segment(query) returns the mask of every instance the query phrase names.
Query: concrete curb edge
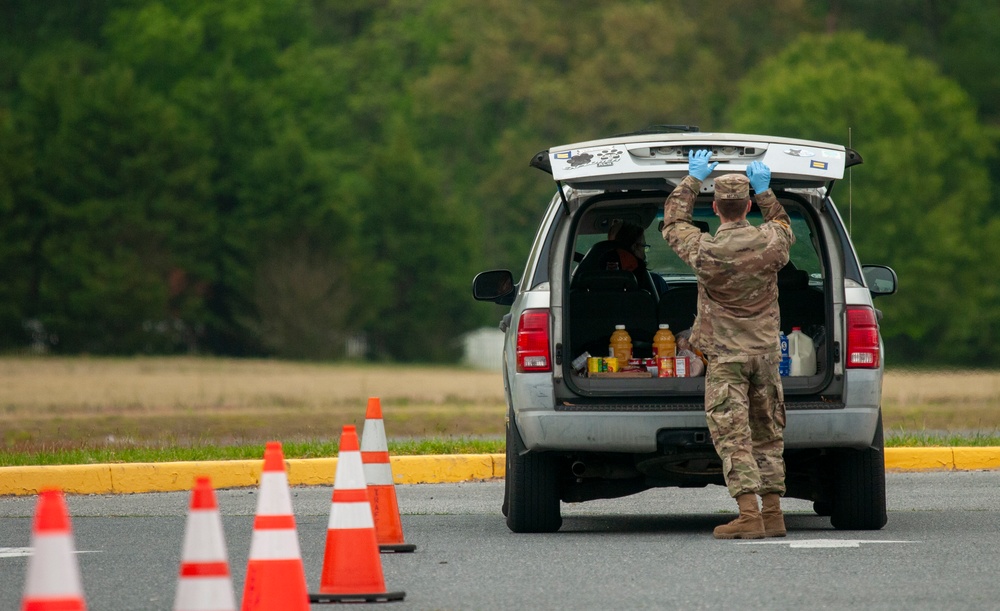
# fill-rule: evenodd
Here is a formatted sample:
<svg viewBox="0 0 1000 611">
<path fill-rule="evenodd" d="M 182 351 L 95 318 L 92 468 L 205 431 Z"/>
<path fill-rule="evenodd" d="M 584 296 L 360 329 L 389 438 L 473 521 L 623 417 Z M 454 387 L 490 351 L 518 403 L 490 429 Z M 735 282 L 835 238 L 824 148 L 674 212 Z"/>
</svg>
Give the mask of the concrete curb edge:
<svg viewBox="0 0 1000 611">
<path fill-rule="evenodd" d="M 190 490 L 196 476 L 209 475 L 216 489 L 258 486 L 263 460 L 216 461 L 35 466 L 0 467 L 0 496 L 36 494 L 42 488 L 57 487 L 70 494 L 120 494 Z M 492 479 L 504 477 L 505 458 L 504 454 L 474 454 L 470 455 L 401 456 L 390 458 L 394 482 L 398 484 L 446 483 Z M 317 458 L 313 459 L 285 459 L 290 485 L 333 485 L 337 458 Z"/>
<path fill-rule="evenodd" d="M 256 486 L 259 482 L 262 460 L 219 461 L 0 467 L 0 496 L 31 495 L 46 487 L 58 487 L 69 494 L 120 494 L 190 490 L 197 475 L 209 475 L 215 488 L 232 488 Z M 395 484 L 451 483 L 502 478 L 505 474 L 505 454 L 473 454 L 468 455 L 402 456 L 390 457 Z M 934 447 L 930 448 L 886 448 L 885 464 L 887 471 L 958 471 L 1000 469 L 1000 447 Z M 333 485 L 337 458 L 313 459 L 287 459 L 286 463 L 290 485 Z"/>
</svg>

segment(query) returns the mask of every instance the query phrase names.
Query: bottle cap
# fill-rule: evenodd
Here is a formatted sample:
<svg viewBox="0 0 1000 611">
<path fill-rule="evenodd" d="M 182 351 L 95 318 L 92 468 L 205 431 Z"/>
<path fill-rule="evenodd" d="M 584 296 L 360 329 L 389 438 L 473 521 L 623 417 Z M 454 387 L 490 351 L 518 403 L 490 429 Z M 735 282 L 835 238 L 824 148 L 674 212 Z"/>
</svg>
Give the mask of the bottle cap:
<svg viewBox="0 0 1000 611">
<path fill-rule="evenodd" d="M 795 331 L 801 331 L 801 327 L 795 326 L 793 326 L 792 329 L 793 333 Z"/>
<path fill-rule="evenodd" d="M 626 328 L 625 325 L 621 324 L 617 324 L 619 325 L 615 325 L 615 329 L 618 330 L 623 330 Z"/>
<path fill-rule="evenodd" d="M 663 323 L 662 323 L 658 325 L 660 329 L 669 329 L 669 324 Z"/>
</svg>

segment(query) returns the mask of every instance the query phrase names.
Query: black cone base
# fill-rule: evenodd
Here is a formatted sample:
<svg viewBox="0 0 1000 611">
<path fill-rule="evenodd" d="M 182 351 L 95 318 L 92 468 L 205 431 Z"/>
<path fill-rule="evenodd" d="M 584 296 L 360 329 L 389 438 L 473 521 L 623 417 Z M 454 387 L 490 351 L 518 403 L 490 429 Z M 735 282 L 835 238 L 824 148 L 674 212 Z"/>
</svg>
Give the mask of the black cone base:
<svg viewBox="0 0 1000 611">
<path fill-rule="evenodd" d="M 310 603 L 350 603 L 373 602 L 387 602 L 402 601 L 405 596 L 405 592 L 399 591 L 397 592 L 374 593 L 368 594 L 363 593 L 349 594 L 309 594 Z"/>
<path fill-rule="evenodd" d="M 409 553 L 415 551 L 417 545 L 413 544 L 407 544 L 379 544 L 379 551 L 382 553 Z"/>
</svg>

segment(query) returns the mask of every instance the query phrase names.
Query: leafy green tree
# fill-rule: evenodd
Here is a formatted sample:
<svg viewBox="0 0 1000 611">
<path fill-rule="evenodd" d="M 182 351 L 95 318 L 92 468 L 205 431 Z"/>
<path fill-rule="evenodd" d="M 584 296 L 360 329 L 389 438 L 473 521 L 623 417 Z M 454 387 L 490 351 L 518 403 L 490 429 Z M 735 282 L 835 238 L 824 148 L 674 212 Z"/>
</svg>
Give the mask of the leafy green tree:
<svg viewBox="0 0 1000 611">
<path fill-rule="evenodd" d="M 4 226 L 13 241 L 7 246 L 4 264 L 19 268 L 12 298 L 22 319 L 36 319 L 57 338 L 60 348 L 70 351 L 140 350 L 153 341 L 155 350 L 175 349 L 175 326 L 167 335 L 143 332 L 143 327 L 180 317 L 200 296 L 180 291 L 171 295 L 166 279 L 175 267 L 195 266 L 200 251 L 188 238 L 204 219 L 197 206 L 199 194 L 207 185 L 203 164 L 204 142 L 183 123 L 177 112 L 159 98 L 138 87 L 130 70 L 104 64 L 102 56 L 87 48 L 69 44 L 40 55 L 26 65 L 19 79 L 23 94 L 11 116 L 11 129 L 17 134 L 12 153 L 19 160 L 10 175 Z"/>
<path fill-rule="evenodd" d="M 361 208 L 366 211 L 360 235 L 364 248 L 364 282 L 358 285 L 365 298 L 358 300 L 355 318 L 363 322 L 373 355 L 378 358 L 441 361 L 455 360 L 461 354 L 460 333 L 470 327 L 470 292 L 475 246 L 470 216 L 438 190 L 434 171 L 414 147 L 408 130 L 402 122 L 393 121 L 387 142 L 375 151 L 365 170 L 364 183 L 353 190 Z"/>
<path fill-rule="evenodd" d="M 28 318 L 25 296 L 29 288 L 29 276 L 26 272 L 32 243 L 26 235 L 14 229 L 24 230 L 25 221 L 15 222 L 20 197 L 19 193 L 30 180 L 33 168 L 26 153 L 30 150 L 28 144 L 15 128 L 13 119 L 8 111 L 0 109 L 0 223 L 2 239 L 0 239 L 0 274 L 5 280 L 0 286 L 0 345 L 7 346 L 24 345 L 25 335 L 21 323 Z"/>
<path fill-rule="evenodd" d="M 388 4 L 375 20 L 372 7 L 318 5 L 311 14 L 305 2 L 245 0 L 221 5 L 155 2 L 117 15 L 107 30 L 117 58 L 150 77 L 147 84 L 173 101 L 209 137 L 213 172 L 207 206 L 213 213 L 215 235 L 207 236 L 212 247 L 207 347 L 213 351 L 262 349 L 293 357 L 324 358 L 341 357 L 345 338 L 363 334 L 372 341 L 372 354 L 380 358 L 449 359 L 457 355 L 449 339 L 469 326 L 468 284 L 471 274 L 467 214 L 458 214 L 430 178 L 437 170 L 419 158 L 400 128 L 388 128 L 394 117 L 407 117 L 406 81 L 416 60 L 410 53 L 429 31 L 396 27 L 390 17 L 415 20 L 421 8 Z M 316 45 L 308 16 L 354 13 L 373 30 L 333 46 Z M 386 41 L 385 30 L 404 34 Z"/>
<path fill-rule="evenodd" d="M 526 163 L 535 152 L 550 146 L 667 123 L 697 124 L 708 131 L 728 127 L 727 108 L 741 93 L 735 85 L 748 69 L 782 49 L 796 34 L 859 27 L 938 62 L 976 97 L 983 120 L 996 124 L 995 69 L 996 7 L 985 0 L 868 3 L 855 0 L 776 0 L 747 11 L 742 0 L 686 1 L 623 0 L 567 6 L 555 0 L 231 0 L 96 0 L 79 4 L 9 0 L 0 5 L 0 266 L 8 280 L 0 289 L 0 346 L 23 344 L 25 321 L 49 342 L 57 329 L 61 350 L 119 351 L 196 349 L 229 354 L 272 354 L 297 358 L 340 358 L 347 338 L 364 334 L 376 358 L 443 359 L 457 352 L 447 339 L 479 323 L 495 323 L 496 308 L 473 303 L 467 293 L 473 271 L 501 266 L 519 270 L 554 184 Z M 814 58 L 868 76 L 856 82 L 817 63 L 813 70 L 829 87 L 805 81 L 792 91 L 831 91 L 808 107 L 774 104 L 796 136 L 812 130 L 842 141 L 848 124 L 869 164 L 855 172 L 862 189 L 906 171 L 893 146 L 922 146 L 963 124 L 969 101 L 936 84 L 940 76 L 925 64 L 909 77 L 910 64 L 891 53 L 872 62 L 849 48 Z M 932 215 L 947 217 L 945 201 L 963 201 L 960 218 L 940 218 L 941 227 L 978 226 L 976 240 L 995 245 L 1000 220 L 971 196 L 984 163 L 998 176 L 1000 166 L 960 129 L 950 142 L 970 144 L 968 168 L 931 155 L 922 161 L 947 170 L 931 191 L 914 179 L 896 188 L 905 197 L 939 202 Z M 912 245 L 889 247 L 857 234 L 865 255 L 903 259 L 904 288 L 917 269 L 937 275 L 965 262 L 960 281 L 968 296 L 960 315 L 995 322 L 995 280 L 978 257 L 934 234 L 926 242 L 955 251 L 942 262 L 921 263 Z M 892 340 L 928 343 L 948 332 L 965 342 L 971 325 L 940 327 L 943 305 L 929 317 L 895 315 L 906 322 Z M 862 210 L 861 235 L 877 222 L 905 233 L 924 226 L 883 201 Z M 892 108 L 892 99 L 907 101 L 883 118 L 860 108 Z M 875 91 L 888 70 L 894 93 Z M 838 105 L 824 117 L 793 116 Z M 921 286 L 927 305 L 945 298 L 936 294 Z M 973 345 L 992 344 L 987 334 L 977 334 Z"/>
<path fill-rule="evenodd" d="M 837 200 L 846 217 L 853 218 L 853 238 L 863 262 L 893 265 L 900 277 L 900 293 L 879 303 L 886 315 L 882 325 L 894 361 L 940 358 L 955 363 L 995 361 L 1000 356 L 992 330 L 1000 324 L 990 300 L 1000 282 L 992 262 L 998 253 L 996 243 L 984 241 L 989 232 L 991 187 L 986 169 L 995 152 L 977 119 L 974 106 L 964 91 L 930 62 L 908 55 L 905 48 L 869 40 L 857 33 L 802 37 L 786 50 L 752 70 L 741 84 L 740 98 L 731 110 L 734 129 L 845 143 L 859 150 L 866 163 L 851 171 L 850 183 L 839 186 Z"/>
<path fill-rule="evenodd" d="M 289 67 L 282 63 L 285 52 L 297 52 L 296 44 L 308 34 L 306 4 L 295 0 L 279 1 L 243 0 L 225 3 L 181 2 L 153 2 L 114 13 L 106 30 L 115 58 L 147 77 L 143 84 L 165 96 L 183 112 L 188 123 L 207 137 L 210 163 L 209 191 L 202 204 L 213 220 L 199 230 L 199 238 L 209 251 L 195 278 L 208 286 L 205 302 L 207 310 L 203 346 L 213 352 L 248 354 L 279 345 L 258 335 L 261 330 L 281 325 L 275 320 L 257 321 L 254 285 L 265 272 L 255 269 L 279 243 L 290 243 L 294 226 L 305 227 L 311 210 L 322 208 L 332 189 L 322 175 L 310 142 L 294 124 L 280 86 Z M 282 309 L 269 308 L 271 315 Z M 296 349 L 288 355 L 302 355 Z"/>
<path fill-rule="evenodd" d="M 1000 45 L 1000 5 L 991 0 L 933 0 L 922 2 L 910 0 L 813 0 L 812 4 L 823 12 L 830 31 L 862 30 L 871 38 L 905 46 L 912 52 L 937 63 L 945 73 L 957 81 L 975 99 L 982 121 L 992 125 L 1000 125 L 1000 73 L 997 55 L 994 50 Z"/>
</svg>

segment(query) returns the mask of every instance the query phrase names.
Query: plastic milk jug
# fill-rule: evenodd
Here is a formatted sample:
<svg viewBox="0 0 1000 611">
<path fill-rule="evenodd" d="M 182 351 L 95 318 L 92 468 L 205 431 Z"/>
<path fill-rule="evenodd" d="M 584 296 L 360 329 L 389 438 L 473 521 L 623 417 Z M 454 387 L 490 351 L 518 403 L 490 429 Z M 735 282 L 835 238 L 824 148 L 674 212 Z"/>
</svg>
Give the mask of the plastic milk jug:
<svg viewBox="0 0 1000 611">
<path fill-rule="evenodd" d="M 789 351 L 789 341 L 787 336 L 782 332 L 780 332 L 779 337 L 781 357 L 779 367 L 779 373 L 781 377 L 790 376 L 791 361 Z"/>
<path fill-rule="evenodd" d="M 676 355 L 676 340 L 668 324 L 660 324 L 658 330 L 653 339 L 653 357 L 672 357 Z"/>
<path fill-rule="evenodd" d="M 793 327 L 791 334 L 788 336 L 789 354 L 791 359 L 790 376 L 806 376 L 815 375 L 817 366 L 815 350 L 813 340 L 807 335 L 802 332 L 800 327 Z"/>
<path fill-rule="evenodd" d="M 618 359 L 621 364 L 627 364 L 632 355 L 632 343 L 631 338 L 625 328 L 625 325 L 616 325 L 613 333 L 610 339 L 610 346 L 609 355 Z"/>
</svg>

